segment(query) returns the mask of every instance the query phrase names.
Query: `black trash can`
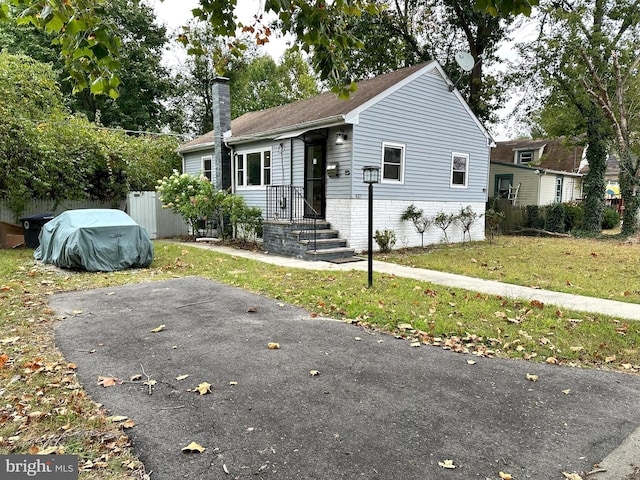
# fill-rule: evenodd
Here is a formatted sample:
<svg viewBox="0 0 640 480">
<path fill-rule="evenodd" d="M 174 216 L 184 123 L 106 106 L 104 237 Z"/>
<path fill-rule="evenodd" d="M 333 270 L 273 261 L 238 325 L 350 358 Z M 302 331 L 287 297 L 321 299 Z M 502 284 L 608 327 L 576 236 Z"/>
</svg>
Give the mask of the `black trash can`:
<svg viewBox="0 0 640 480">
<path fill-rule="evenodd" d="M 40 214 L 22 218 L 20 220 L 23 228 L 23 232 L 26 246 L 29 248 L 37 248 L 39 245 L 39 235 L 43 225 L 54 218 L 54 214 L 50 213 Z"/>
</svg>

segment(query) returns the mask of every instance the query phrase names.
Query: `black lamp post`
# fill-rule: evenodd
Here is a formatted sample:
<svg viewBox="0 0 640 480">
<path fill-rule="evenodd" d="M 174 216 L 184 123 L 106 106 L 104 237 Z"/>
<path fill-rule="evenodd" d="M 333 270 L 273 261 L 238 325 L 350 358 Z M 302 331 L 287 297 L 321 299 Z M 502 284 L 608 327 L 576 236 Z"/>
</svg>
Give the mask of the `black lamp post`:
<svg viewBox="0 0 640 480">
<path fill-rule="evenodd" d="M 379 183 L 380 173 L 380 168 L 377 166 L 363 166 L 363 182 L 368 184 L 368 288 L 371 288 L 373 281 L 373 264 L 372 260 L 373 238 L 373 183 Z"/>
</svg>

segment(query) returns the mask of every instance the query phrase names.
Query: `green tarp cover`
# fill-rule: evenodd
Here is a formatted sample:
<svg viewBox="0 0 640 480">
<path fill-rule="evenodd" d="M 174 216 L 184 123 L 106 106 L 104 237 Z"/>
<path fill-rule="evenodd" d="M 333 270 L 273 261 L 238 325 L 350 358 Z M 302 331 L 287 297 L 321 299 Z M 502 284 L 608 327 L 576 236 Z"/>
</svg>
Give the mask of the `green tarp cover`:
<svg viewBox="0 0 640 480">
<path fill-rule="evenodd" d="M 145 229 L 139 225 L 123 211 L 107 209 L 83 209 L 65 211 L 44 225 L 39 235 L 40 246 L 34 251 L 34 257 L 46 263 L 69 268 L 80 268 L 89 271 L 114 271 L 134 267 L 147 267 L 153 260 L 153 245 Z"/>
</svg>

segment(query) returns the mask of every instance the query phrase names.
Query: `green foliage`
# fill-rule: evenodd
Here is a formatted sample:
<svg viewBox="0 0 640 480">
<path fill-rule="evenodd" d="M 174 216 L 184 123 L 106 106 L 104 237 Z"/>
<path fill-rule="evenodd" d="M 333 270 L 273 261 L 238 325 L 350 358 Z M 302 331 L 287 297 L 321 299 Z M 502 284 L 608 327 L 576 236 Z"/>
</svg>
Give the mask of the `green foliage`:
<svg viewBox="0 0 640 480">
<path fill-rule="evenodd" d="M 602 229 L 608 230 L 612 229 L 617 228 L 620 224 L 621 217 L 617 210 L 610 207 L 606 207 L 603 212 L 602 221 L 602 226 L 601 224 Z"/>
<path fill-rule="evenodd" d="M 524 222 L 524 227 L 527 228 L 542 229 L 544 226 L 544 219 L 543 210 L 537 205 L 528 205 L 525 207 Z"/>
<path fill-rule="evenodd" d="M 565 231 L 570 232 L 577 231 L 581 231 L 583 226 L 584 214 L 584 209 L 581 203 L 570 202 L 568 203 L 563 203 L 565 223 Z"/>
<path fill-rule="evenodd" d="M 455 222 L 459 224 L 461 229 L 463 233 L 463 243 L 466 235 L 469 237 L 469 241 L 471 241 L 471 229 L 480 216 L 480 215 L 472 210 L 471 206 L 463 207 L 455 218 Z"/>
<path fill-rule="evenodd" d="M 493 209 L 485 210 L 485 218 L 487 231 L 488 233 L 489 243 L 492 244 L 495 237 L 500 232 L 505 216 L 504 212 L 497 211 Z"/>
<path fill-rule="evenodd" d="M 545 221 L 544 226 L 545 230 L 552 232 L 563 233 L 565 230 L 565 211 L 562 203 L 557 202 L 550 205 L 545 208 Z"/>
<path fill-rule="evenodd" d="M 386 229 L 382 231 L 376 230 L 375 233 L 374 238 L 380 249 L 381 253 L 387 253 L 391 251 L 396 243 L 396 236 L 394 230 Z"/>
<path fill-rule="evenodd" d="M 456 215 L 452 214 L 446 214 L 443 210 L 435 216 L 433 220 L 433 224 L 442 230 L 443 234 L 443 241 L 446 243 L 450 243 L 448 237 L 447 230 L 450 226 L 456 219 Z"/>
<path fill-rule="evenodd" d="M 401 215 L 401 221 L 411 221 L 413 224 L 416 230 L 421 236 L 421 245 L 424 249 L 424 234 L 427 229 L 432 225 L 433 221 L 429 217 L 425 216 L 423 210 L 419 209 L 413 204 L 410 204 Z"/>
</svg>

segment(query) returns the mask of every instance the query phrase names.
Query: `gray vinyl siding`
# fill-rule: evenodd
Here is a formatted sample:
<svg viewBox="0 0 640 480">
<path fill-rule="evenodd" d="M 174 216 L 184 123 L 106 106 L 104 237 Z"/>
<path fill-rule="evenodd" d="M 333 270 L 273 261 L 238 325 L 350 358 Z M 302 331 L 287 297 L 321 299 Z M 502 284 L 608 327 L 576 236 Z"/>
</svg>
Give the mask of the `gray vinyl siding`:
<svg viewBox="0 0 640 480">
<path fill-rule="evenodd" d="M 352 159 L 353 135 L 350 128 L 329 129 L 327 145 L 327 164 L 337 162 L 339 166 L 337 178 L 326 178 L 326 193 L 327 199 L 332 199 L 351 198 L 351 193 L 352 182 L 357 179 L 362 180 L 362 172 L 357 172 L 352 169 Z M 344 130 L 347 134 L 347 138 L 343 145 L 335 145 L 335 139 L 336 133 L 340 130 Z"/>
<path fill-rule="evenodd" d="M 431 74 L 421 76 L 361 113 L 358 124 L 354 125 L 354 158 L 352 172 L 352 191 L 355 196 L 366 194 L 366 185 L 362 183 L 361 168 L 366 165 L 380 165 L 382 157 L 382 142 L 390 142 L 405 145 L 405 161 L 404 184 L 380 184 L 375 186 L 375 197 L 382 200 L 403 199 L 411 201 L 447 201 L 464 203 L 485 201 L 488 183 L 489 151 L 485 135 L 440 76 Z M 469 154 L 467 188 L 451 187 L 451 152 Z"/>
<path fill-rule="evenodd" d="M 194 175 L 198 175 L 202 173 L 202 157 L 213 156 L 213 148 L 210 149 L 193 152 L 183 154 L 184 162 L 184 173 L 186 173 Z"/>
</svg>

